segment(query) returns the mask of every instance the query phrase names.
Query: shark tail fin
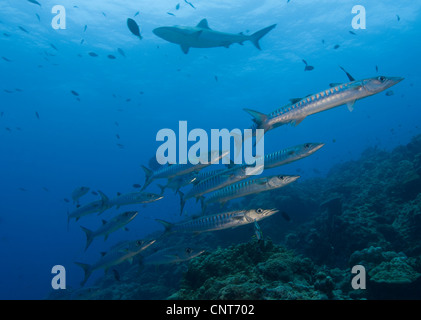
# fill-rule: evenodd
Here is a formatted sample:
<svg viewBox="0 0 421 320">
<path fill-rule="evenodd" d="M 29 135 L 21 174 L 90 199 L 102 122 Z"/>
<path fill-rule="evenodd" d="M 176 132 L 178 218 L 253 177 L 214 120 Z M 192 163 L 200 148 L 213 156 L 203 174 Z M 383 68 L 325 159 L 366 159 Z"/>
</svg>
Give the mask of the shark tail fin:
<svg viewBox="0 0 421 320">
<path fill-rule="evenodd" d="M 144 184 L 140 191 L 142 191 L 152 182 L 151 178 L 153 174 L 153 171 L 146 167 L 142 165 L 142 169 L 144 170 L 146 177 L 145 183 Z"/>
<path fill-rule="evenodd" d="M 92 272 L 92 269 L 90 265 L 77 262 L 74 263 L 79 266 L 84 270 L 84 275 L 85 273 L 84 279 L 81 283 L 81 286 L 85 286 L 84 285 L 90 276 Z"/>
<path fill-rule="evenodd" d="M 94 238 L 94 235 L 92 231 L 82 226 L 81 225 L 81 229 L 85 232 L 87 239 L 86 248 L 85 246 L 85 251 L 86 251 L 92 242 Z"/>
<path fill-rule="evenodd" d="M 276 24 L 275 24 L 258 31 L 250 36 L 250 41 L 254 44 L 257 49 L 261 50 L 260 43 L 259 45 L 259 40 L 276 27 Z"/>
</svg>

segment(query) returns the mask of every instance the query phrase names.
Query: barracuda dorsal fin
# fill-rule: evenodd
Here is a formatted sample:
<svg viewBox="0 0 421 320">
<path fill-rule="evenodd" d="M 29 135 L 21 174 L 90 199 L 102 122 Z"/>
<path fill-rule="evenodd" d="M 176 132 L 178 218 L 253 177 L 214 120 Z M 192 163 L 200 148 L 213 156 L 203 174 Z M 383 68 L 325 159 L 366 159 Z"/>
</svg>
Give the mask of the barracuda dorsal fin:
<svg viewBox="0 0 421 320">
<path fill-rule="evenodd" d="M 343 83 L 331 83 L 328 85 L 332 88 L 340 85 Z"/>
<path fill-rule="evenodd" d="M 341 66 L 339 66 L 346 74 L 348 78 L 351 82 L 355 81 L 355 78 L 351 75 Z"/>
<path fill-rule="evenodd" d="M 210 30 L 207 19 L 203 19 L 198 23 L 197 27 L 200 28 L 204 29 L 208 29 Z"/>
<path fill-rule="evenodd" d="M 288 100 L 293 104 L 294 104 L 302 100 L 302 98 L 293 98 Z"/>
</svg>

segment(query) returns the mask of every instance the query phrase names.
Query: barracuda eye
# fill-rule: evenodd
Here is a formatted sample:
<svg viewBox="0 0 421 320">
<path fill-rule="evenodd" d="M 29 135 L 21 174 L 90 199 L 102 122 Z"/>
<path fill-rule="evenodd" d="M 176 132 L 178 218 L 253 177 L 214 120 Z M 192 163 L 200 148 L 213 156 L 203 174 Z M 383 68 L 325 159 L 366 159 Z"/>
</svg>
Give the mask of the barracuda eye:
<svg viewBox="0 0 421 320">
<path fill-rule="evenodd" d="M 283 176 L 279 176 L 277 177 L 281 180 L 284 180 L 286 178 Z"/>
<path fill-rule="evenodd" d="M 185 251 L 187 254 L 191 254 L 193 250 L 190 248 L 186 248 Z"/>
<path fill-rule="evenodd" d="M 257 209 L 256 211 L 258 214 L 262 214 L 263 213 L 263 209 L 259 209 L 261 208 Z"/>
<path fill-rule="evenodd" d="M 378 80 L 381 82 L 385 82 L 386 81 L 386 77 L 382 76 L 378 77 Z"/>
<path fill-rule="evenodd" d="M 306 144 L 303 146 L 307 149 L 310 148 L 310 144 L 306 143 L 308 144 Z"/>
<path fill-rule="evenodd" d="M 143 243 L 143 241 L 139 240 L 137 242 L 136 240 L 136 245 L 139 246 L 141 246 Z"/>
</svg>

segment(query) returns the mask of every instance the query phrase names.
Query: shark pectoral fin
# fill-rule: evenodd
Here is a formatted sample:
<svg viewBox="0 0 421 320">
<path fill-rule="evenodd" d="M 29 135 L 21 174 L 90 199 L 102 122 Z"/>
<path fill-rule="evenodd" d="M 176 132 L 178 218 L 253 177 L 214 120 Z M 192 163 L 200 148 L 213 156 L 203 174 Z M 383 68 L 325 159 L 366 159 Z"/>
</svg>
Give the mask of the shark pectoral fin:
<svg viewBox="0 0 421 320">
<path fill-rule="evenodd" d="M 347 105 L 349 111 L 352 112 L 354 110 L 355 100 L 354 101 L 348 102 Z"/>
<path fill-rule="evenodd" d="M 186 45 L 181 45 L 181 48 L 184 53 L 184 54 L 188 54 L 190 47 Z"/>
</svg>

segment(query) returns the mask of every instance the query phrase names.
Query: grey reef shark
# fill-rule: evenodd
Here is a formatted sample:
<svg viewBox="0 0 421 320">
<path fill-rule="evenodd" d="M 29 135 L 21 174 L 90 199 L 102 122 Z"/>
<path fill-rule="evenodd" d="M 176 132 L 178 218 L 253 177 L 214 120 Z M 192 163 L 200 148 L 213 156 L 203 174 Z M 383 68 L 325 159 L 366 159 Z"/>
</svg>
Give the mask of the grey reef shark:
<svg viewBox="0 0 421 320">
<path fill-rule="evenodd" d="M 210 28 L 206 19 L 202 19 L 197 26 L 193 27 L 184 26 L 164 27 L 160 27 L 153 30 L 153 33 L 164 40 L 180 45 L 183 52 L 187 54 L 190 48 L 203 48 L 224 47 L 229 48 L 231 44 L 238 43 L 242 46 L 245 41 L 250 41 L 261 51 L 259 40 L 269 32 L 276 27 L 276 24 L 267 27 L 250 35 L 246 35 L 242 33 L 236 34 L 215 31 Z"/>
</svg>

